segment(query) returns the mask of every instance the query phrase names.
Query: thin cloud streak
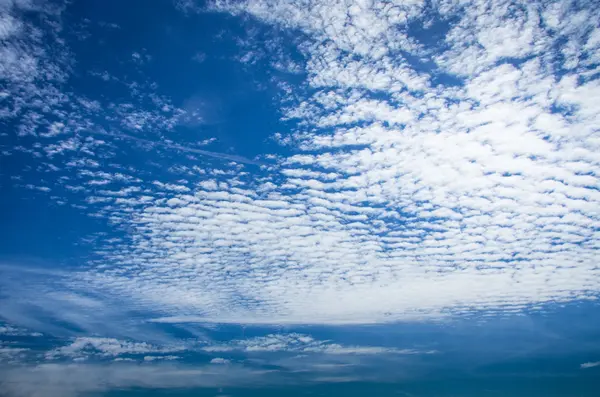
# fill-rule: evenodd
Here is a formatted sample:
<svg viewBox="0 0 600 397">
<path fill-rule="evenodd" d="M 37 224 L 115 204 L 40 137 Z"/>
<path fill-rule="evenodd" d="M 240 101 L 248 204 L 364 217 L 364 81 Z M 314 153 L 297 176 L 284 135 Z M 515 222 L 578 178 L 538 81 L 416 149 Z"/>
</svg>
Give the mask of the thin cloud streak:
<svg viewBox="0 0 600 397">
<path fill-rule="evenodd" d="M 113 133 L 98 131 L 87 131 L 93 134 L 98 135 L 111 137 L 117 139 L 121 139 L 132 140 L 144 144 L 152 146 L 158 146 L 173 150 L 177 150 L 185 152 L 192 153 L 224 160 L 226 160 L 259 166 L 264 164 L 258 161 L 241 156 L 193 148 L 177 144 L 158 141 L 154 141 L 122 133 Z"/>
</svg>

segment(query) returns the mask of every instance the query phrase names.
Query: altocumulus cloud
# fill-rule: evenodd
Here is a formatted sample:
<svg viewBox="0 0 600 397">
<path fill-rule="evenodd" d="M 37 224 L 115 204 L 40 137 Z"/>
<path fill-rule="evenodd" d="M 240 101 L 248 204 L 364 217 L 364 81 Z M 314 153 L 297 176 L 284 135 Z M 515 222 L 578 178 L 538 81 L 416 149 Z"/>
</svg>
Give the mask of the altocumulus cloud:
<svg viewBox="0 0 600 397">
<path fill-rule="evenodd" d="M 275 138 L 295 148 L 296 154 L 274 157 L 277 164 L 245 172 L 237 164 L 220 171 L 218 180 L 207 175 L 199 182 L 139 194 L 108 190 L 102 198 L 111 203 L 110 215 L 133 231 L 128 240 L 107 246 L 105 258 L 121 271 L 92 270 L 80 276 L 84 281 L 170 313 L 157 321 L 276 323 L 368 323 L 459 314 L 477 310 L 518 310 L 545 302 L 594 298 L 600 286 L 600 275 L 595 262 L 598 246 L 598 128 L 600 87 L 597 75 L 600 31 L 594 23 L 592 2 L 573 12 L 570 2 L 524 2 L 478 1 L 463 5 L 452 2 L 381 2 L 259 1 L 229 2 L 215 2 L 211 10 L 250 17 L 264 24 L 302 32 L 305 86 L 281 101 L 282 118 L 298 125 L 293 131 Z M 447 29 L 438 41 L 423 39 L 436 29 Z M 133 277 L 120 275 L 141 268 L 147 269 Z"/>
<path fill-rule="evenodd" d="M 342 328 L 359 331 L 356 338 L 308 335 L 323 329 L 304 325 L 373 324 L 446 318 L 477 313 L 518 313 L 550 303 L 595 299 L 600 291 L 599 245 L 600 163 L 600 31 L 593 1 L 456 1 L 218 0 L 199 6 L 192 0 L 175 1 L 189 19 L 208 11 L 211 17 L 239 21 L 240 37 L 233 37 L 238 53 L 227 59 L 242 70 L 270 77 L 259 85 L 274 88 L 279 131 L 259 143 L 249 158 L 221 143 L 222 136 L 203 136 L 195 142 L 179 133 L 181 128 L 203 129 L 212 115 L 201 114 L 183 98 L 171 97 L 150 72 L 159 60 L 151 50 L 136 47 L 114 61 L 119 67 L 81 71 L 77 40 L 92 48 L 91 32 L 119 31 L 117 24 L 86 20 L 72 25 L 71 5 L 56 1 L 0 0 L 0 121 L 0 157 L 13 160 L 9 183 L 29 197 L 45 197 L 53 209 L 90 217 L 102 231 L 77 230 L 77 248 L 90 248 L 73 266 L 61 268 L 48 263 L 25 264 L 0 257 L 0 317 L 11 324 L 0 324 L 0 392 L 13 396 L 71 396 L 130 388 L 230 387 L 400 378 L 428 372 L 431 359 L 443 359 L 444 343 L 394 345 L 391 337 L 372 344 L 360 337 L 389 326 Z M 580 363 L 581 374 L 593 374 L 599 362 Z M 220 56 L 203 50 L 202 68 Z M 86 89 L 92 86 L 109 87 L 122 95 Z M 229 339 L 210 337 L 225 329 Z"/>
<path fill-rule="evenodd" d="M 105 102 L 60 89 L 73 66 L 60 29 L 61 7 L 35 7 L 27 2 L 3 2 L 1 77 L 7 84 L 1 99 L 6 102 L 2 117 L 18 124 L 18 134 L 38 143 L 6 150 L 43 159 L 42 167 L 57 179 L 30 186 L 125 231 L 123 235 L 94 237 L 97 259 L 65 280 L 63 288 L 118 297 L 132 309 L 156 313 L 155 322 L 336 324 L 371 323 L 457 315 L 477 310 L 518 310 L 547 302 L 594 298 L 600 287 L 600 271 L 597 266 L 600 145 L 598 134 L 600 111 L 600 36 L 593 3 L 557 1 L 398 2 L 249 0 L 213 2 L 209 10 L 248 19 L 279 32 L 298 32 L 301 61 L 281 58 L 274 67 L 307 77 L 298 87 L 281 82 L 280 116 L 291 128 L 272 137 L 292 149 L 289 155 L 266 153 L 261 161 L 185 146 L 151 133 L 166 133 L 191 116 L 148 86 L 125 84 L 135 95 L 131 103 Z M 204 156 L 204 162 L 170 167 L 171 178 L 162 178 L 137 167 L 118 164 L 123 139 L 141 149 Z M 258 60 L 281 41 L 248 43 Z M 18 17 L 24 8 L 42 16 L 42 28 Z M 69 116 L 59 122 L 44 117 L 48 111 Z M 94 121 L 99 117 L 106 122 L 101 129 Z M 238 61 L 252 64 L 247 56 Z"/>
</svg>

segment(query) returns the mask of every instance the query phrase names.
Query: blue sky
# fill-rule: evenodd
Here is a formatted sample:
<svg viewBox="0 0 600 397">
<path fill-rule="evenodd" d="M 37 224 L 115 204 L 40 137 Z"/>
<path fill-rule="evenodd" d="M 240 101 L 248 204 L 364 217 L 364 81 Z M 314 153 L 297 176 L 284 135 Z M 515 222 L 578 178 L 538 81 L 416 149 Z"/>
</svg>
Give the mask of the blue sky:
<svg viewBox="0 0 600 397">
<path fill-rule="evenodd" d="M 0 386 L 8 396 L 132 395 L 153 390 L 157 395 L 193 392 L 209 395 L 245 395 L 255 393 L 361 394 L 367 389 L 410 396 L 593 395 L 600 372 L 599 242 L 600 238 L 600 30 L 596 3 L 588 1 L 324 1 L 318 0 L 166 1 L 84 1 L 0 0 Z"/>
</svg>

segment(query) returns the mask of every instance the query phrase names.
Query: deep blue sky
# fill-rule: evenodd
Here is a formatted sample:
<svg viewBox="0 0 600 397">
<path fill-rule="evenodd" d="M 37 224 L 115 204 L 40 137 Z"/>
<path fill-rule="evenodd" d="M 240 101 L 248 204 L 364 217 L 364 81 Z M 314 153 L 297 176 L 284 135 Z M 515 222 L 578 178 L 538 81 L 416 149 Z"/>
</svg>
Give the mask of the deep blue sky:
<svg viewBox="0 0 600 397">
<path fill-rule="evenodd" d="M 258 0 L 203 2 L 190 1 L 84 1 L 0 0 L 0 396 L 247 395 L 594 396 L 600 384 L 600 269 L 597 262 L 600 237 L 600 139 L 600 30 L 595 2 L 480 0 L 461 5 L 451 1 L 384 1 Z"/>
</svg>

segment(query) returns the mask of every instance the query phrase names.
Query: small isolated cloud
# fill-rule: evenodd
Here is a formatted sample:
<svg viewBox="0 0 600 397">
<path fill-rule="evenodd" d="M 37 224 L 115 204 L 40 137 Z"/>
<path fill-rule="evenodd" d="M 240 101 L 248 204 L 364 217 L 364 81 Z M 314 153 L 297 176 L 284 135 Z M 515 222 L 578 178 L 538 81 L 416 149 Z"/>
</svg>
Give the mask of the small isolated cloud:
<svg viewBox="0 0 600 397">
<path fill-rule="evenodd" d="M 165 360 L 169 361 L 176 360 L 180 358 L 179 356 L 169 355 L 165 356 L 144 356 L 143 360 L 149 362 L 147 361 Z"/>
<path fill-rule="evenodd" d="M 196 62 L 201 63 L 202 63 L 206 60 L 207 56 L 206 54 L 202 52 L 199 52 L 195 54 L 192 59 Z"/>
<path fill-rule="evenodd" d="M 580 366 L 581 369 L 585 369 L 595 367 L 600 366 L 600 361 L 596 361 L 598 362 L 590 362 L 582 363 Z"/>
<path fill-rule="evenodd" d="M 227 359 L 218 357 L 217 358 L 213 358 L 210 362 L 212 364 L 229 364 L 231 361 Z"/>
</svg>

